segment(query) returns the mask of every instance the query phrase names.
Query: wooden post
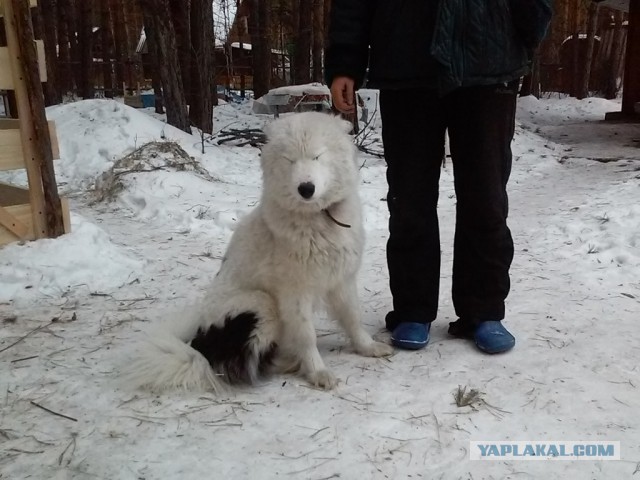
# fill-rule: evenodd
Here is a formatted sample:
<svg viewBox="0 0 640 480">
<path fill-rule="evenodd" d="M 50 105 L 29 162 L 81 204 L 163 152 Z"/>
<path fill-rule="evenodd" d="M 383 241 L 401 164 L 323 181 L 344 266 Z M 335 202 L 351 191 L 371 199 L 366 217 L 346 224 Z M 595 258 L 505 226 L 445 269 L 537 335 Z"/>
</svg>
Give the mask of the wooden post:
<svg viewBox="0 0 640 480">
<path fill-rule="evenodd" d="M 622 112 L 624 115 L 635 116 L 639 115 L 634 108 L 635 104 L 640 102 L 640 0 L 629 0 L 629 14 L 628 18 L 629 22 L 627 42 L 626 60 L 625 69 L 622 105 Z"/>
<path fill-rule="evenodd" d="M 33 211 L 34 230 L 37 238 L 56 237 L 64 234 L 64 225 L 61 201 L 58 194 L 53 165 L 50 134 L 46 118 L 43 91 L 40 78 L 29 3 L 29 0 L 4 0 L 4 10 L 7 41 L 16 97 L 25 162 L 29 183 L 29 189 Z"/>
</svg>

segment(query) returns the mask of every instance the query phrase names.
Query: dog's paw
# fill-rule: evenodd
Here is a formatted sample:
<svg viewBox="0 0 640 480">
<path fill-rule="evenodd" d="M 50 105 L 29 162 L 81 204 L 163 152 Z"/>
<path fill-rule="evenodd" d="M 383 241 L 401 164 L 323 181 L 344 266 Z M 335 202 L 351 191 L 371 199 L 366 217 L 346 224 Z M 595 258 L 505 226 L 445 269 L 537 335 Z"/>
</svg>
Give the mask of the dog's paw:
<svg viewBox="0 0 640 480">
<path fill-rule="evenodd" d="M 356 347 L 357 353 L 363 356 L 372 357 L 381 357 L 388 356 L 392 355 L 394 350 L 392 346 L 385 343 L 377 342 L 374 341 L 362 346 Z"/>
<path fill-rule="evenodd" d="M 338 383 L 338 379 L 328 370 L 320 370 L 307 374 L 307 379 L 313 386 L 327 390 L 330 390 L 336 387 Z"/>
</svg>

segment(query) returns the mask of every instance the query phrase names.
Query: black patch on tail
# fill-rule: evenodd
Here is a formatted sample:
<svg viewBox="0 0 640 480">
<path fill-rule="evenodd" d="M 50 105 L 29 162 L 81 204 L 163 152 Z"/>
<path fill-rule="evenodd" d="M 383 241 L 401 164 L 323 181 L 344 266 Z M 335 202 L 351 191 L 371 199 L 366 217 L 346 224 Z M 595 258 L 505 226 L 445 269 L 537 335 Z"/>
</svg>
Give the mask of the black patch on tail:
<svg viewBox="0 0 640 480">
<path fill-rule="evenodd" d="M 244 312 L 234 317 L 226 317 L 223 327 L 212 325 L 206 331 L 201 328 L 197 331 L 195 338 L 191 342 L 191 347 L 200 352 L 208 361 L 215 371 L 224 374 L 229 383 L 251 383 L 248 365 L 251 353 L 250 345 L 258 320 L 256 314 L 252 312 Z M 260 375 L 264 373 L 271 364 L 276 351 L 276 344 L 272 343 L 267 350 L 259 352 L 258 366 Z"/>
</svg>

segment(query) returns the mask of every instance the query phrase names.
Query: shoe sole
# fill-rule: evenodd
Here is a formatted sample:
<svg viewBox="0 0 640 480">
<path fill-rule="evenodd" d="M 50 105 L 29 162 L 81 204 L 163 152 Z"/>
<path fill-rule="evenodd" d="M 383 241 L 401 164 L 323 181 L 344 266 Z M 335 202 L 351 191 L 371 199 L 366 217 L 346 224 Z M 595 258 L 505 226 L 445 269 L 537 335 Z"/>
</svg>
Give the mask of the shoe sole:
<svg viewBox="0 0 640 480">
<path fill-rule="evenodd" d="M 424 348 L 428 344 L 428 340 L 424 342 L 404 340 L 397 340 L 393 338 L 391 340 L 393 346 L 403 349 L 410 350 L 418 350 Z"/>
<path fill-rule="evenodd" d="M 476 342 L 474 342 L 477 348 L 484 353 L 491 354 L 496 354 L 505 353 L 511 350 L 515 347 L 515 342 L 512 344 L 503 348 L 499 349 L 492 349 L 483 347 Z"/>
</svg>

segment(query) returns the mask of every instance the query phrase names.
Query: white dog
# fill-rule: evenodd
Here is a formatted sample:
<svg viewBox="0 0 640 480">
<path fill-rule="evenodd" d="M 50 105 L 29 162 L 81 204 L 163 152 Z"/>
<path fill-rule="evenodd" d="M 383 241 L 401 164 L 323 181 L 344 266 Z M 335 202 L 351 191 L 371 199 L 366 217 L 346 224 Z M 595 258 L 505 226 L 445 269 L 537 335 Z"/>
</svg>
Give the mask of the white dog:
<svg viewBox="0 0 640 480">
<path fill-rule="evenodd" d="M 219 389 L 228 383 L 251 383 L 273 365 L 280 371 L 299 370 L 311 384 L 327 389 L 333 388 L 338 380 L 326 367 L 317 348 L 313 316 L 318 307 L 326 306 L 330 316 L 339 321 L 349 337 L 356 352 L 365 356 L 377 357 L 392 354 L 392 347 L 375 341 L 361 326 L 356 283 L 364 242 L 355 148 L 347 133 L 351 127 L 348 122 L 327 114 L 310 112 L 284 117 L 269 124 L 265 130 L 268 140 L 262 151 L 263 189 L 260 204 L 239 223 L 231 239 L 220 269 L 196 315 L 190 320 L 182 321 L 177 330 L 154 335 L 129 367 L 129 380 L 140 386 L 155 388 L 179 387 Z"/>
</svg>

